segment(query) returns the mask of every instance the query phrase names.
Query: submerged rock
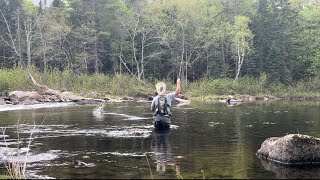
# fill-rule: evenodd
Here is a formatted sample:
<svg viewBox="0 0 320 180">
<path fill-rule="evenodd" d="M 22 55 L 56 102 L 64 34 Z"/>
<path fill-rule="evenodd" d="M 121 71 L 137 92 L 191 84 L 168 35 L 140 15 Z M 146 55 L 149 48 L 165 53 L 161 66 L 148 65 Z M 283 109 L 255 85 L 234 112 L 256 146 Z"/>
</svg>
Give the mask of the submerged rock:
<svg viewBox="0 0 320 180">
<path fill-rule="evenodd" d="M 281 164 L 266 160 L 267 159 L 260 159 L 262 165 L 265 170 L 276 173 L 275 174 L 275 178 L 278 179 L 319 179 L 320 175 L 320 168 L 319 166 L 301 165 L 289 165 Z"/>
<path fill-rule="evenodd" d="M 300 164 L 320 164 L 320 139 L 311 136 L 299 134 L 291 134 L 281 137 L 272 137 L 267 139 L 262 143 L 261 148 L 257 151 L 257 155 L 264 158 L 268 159 L 268 160 L 283 164 L 295 165 Z"/>
</svg>

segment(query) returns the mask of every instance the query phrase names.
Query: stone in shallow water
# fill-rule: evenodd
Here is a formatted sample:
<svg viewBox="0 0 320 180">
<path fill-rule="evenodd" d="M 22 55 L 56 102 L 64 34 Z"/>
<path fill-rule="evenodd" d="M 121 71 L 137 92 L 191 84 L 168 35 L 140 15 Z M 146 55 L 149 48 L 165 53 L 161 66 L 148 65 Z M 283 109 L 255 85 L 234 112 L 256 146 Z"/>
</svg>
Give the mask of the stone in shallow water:
<svg viewBox="0 0 320 180">
<path fill-rule="evenodd" d="M 278 179 L 319 179 L 320 175 L 320 167 L 312 165 L 313 166 L 305 165 L 289 165 L 281 164 L 266 160 L 267 159 L 260 159 L 261 161 L 261 163 L 265 170 L 270 171 L 275 173 L 275 178 Z"/>
<path fill-rule="evenodd" d="M 264 158 L 268 159 L 268 160 L 284 164 L 294 165 L 297 164 L 320 164 L 320 139 L 311 136 L 299 134 L 291 134 L 281 137 L 272 137 L 267 139 L 262 143 L 261 148 L 257 151 L 257 155 Z"/>
</svg>

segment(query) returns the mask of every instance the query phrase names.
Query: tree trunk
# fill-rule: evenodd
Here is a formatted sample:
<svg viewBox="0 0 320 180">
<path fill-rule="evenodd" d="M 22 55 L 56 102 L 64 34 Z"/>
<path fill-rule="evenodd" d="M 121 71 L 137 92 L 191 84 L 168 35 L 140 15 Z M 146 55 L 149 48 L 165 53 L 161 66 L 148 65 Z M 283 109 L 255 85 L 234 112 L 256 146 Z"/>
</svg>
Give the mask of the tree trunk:
<svg viewBox="0 0 320 180">
<path fill-rule="evenodd" d="M 29 68 L 28 70 L 27 68 L 27 73 L 29 78 L 35 86 L 39 87 L 41 90 L 46 91 L 44 90 L 49 90 L 49 89 L 46 85 L 42 85 L 37 82 L 34 78 L 30 72 Z"/>
<path fill-rule="evenodd" d="M 18 44 L 18 48 L 19 60 L 22 65 L 23 65 L 23 62 L 21 54 L 21 41 L 20 26 L 20 8 L 18 8 L 17 11 L 17 32 Z"/>
<path fill-rule="evenodd" d="M 141 72 L 143 80 L 145 79 L 144 74 L 144 48 L 146 37 L 144 33 L 142 35 L 141 50 Z"/>
<path fill-rule="evenodd" d="M 95 51 L 94 49 L 95 56 L 94 54 L 95 58 L 95 63 L 93 64 L 95 64 L 94 68 L 95 66 L 94 70 L 95 68 L 95 73 L 98 74 L 99 72 L 99 65 L 98 50 L 98 38 L 96 32 L 95 33 L 95 38 L 94 36 L 95 42 Z"/>
<path fill-rule="evenodd" d="M 43 69 L 45 74 L 46 74 L 47 68 L 46 52 L 46 43 L 44 39 L 43 32 L 40 32 L 41 43 L 42 45 L 43 61 Z"/>
<path fill-rule="evenodd" d="M 137 71 L 137 76 L 138 80 L 141 80 L 140 66 L 138 61 L 137 59 L 136 52 L 135 43 L 136 29 L 135 29 L 133 34 L 132 37 L 132 41 L 133 57 L 134 62 L 135 60 Z"/>
<path fill-rule="evenodd" d="M 223 69 L 223 74 L 225 78 L 227 74 L 226 69 L 226 60 L 225 56 L 224 41 L 224 35 L 221 40 L 221 51 L 222 55 Z"/>
<path fill-rule="evenodd" d="M 27 50 L 27 69 L 30 70 L 31 66 L 31 36 L 30 32 L 27 32 L 26 30 L 26 36 Z"/>
<path fill-rule="evenodd" d="M 94 59 L 95 57 L 94 62 L 94 66 L 95 74 L 98 74 L 99 72 L 99 65 L 98 50 L 98 38 L 96 24 L 96 18 L 94 15 L 92 25 L 94 29 Z"/>
<path fill-rule="evenodd" d="M 238 56 L 238 60 L 236 70 L 236 75 L 235 80 L 237 80 L 239 76 L 242 65 L 244 60 L 245 52 L 244 47 L 241 47 L 240 43 L 239 41 L 237 46 Z M 244 42 L 244 37 L 242 37 L 241 39 L 242 45 Z"/>
<path fill-rule="evenodd" d="M 30 71 L 31 63 L 31 52 L 32 32 L 32 22 L 25 22 L 25 31 L 27 47 L 27 61 L 28 63 L 26 67 L 22 59 L 21 45 L 20 22 L 20 9 L 18 9 L 17 16 L 17 33 L 18 45 L 16 45 L 8 23 L 7 20 L 3 14 L 1 10 L 0 11 L 5 21 L 7 28 L 9 37 L 11 41 L 11 43 L 5 41 L 6 44 L 12 48 L 15 53 L 19 58 L 20 62 L 25 70 L 27 71 L 27 75 L 34 85 L 42 89 L 43 90 L 47 90 L 49 89 L 47 86 L 39 84 L 34 78 L 31 73 Z"/>
</svg>

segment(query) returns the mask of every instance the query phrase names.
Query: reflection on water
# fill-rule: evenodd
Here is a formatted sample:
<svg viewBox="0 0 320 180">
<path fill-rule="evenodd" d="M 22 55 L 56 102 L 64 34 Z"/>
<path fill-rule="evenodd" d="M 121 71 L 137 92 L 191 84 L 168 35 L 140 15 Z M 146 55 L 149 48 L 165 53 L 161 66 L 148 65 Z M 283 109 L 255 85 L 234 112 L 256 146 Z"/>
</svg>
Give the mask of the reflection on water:
<svg viewBox="0 0 320 180">
<path fill-rule="evenodd" d="M 136 120 L 151 119 L 147 117 L 141 117 L 124 114 L 116 113 L 105 113 L 103 114 L 109 115 L 113 115 L 125 117 L 126 117 L 126 118 L 122 120 Z"/>
<path fill-rule="evenodd" d="M 178 159 L 173 155 L 170 143 L 170 130 L 168 131 L 162 131 L 154 132 L 153 134 L 153 138 L 151 144 L 151 149 L 154 153 L 153 160 L 155 161 L 156 165 L 156 172 L 160 173 L 162 174 L 166 172 L 167 166 L 171 166 L 174 167 L 177 174 L 180 174 L 180 166 L 179 159 Z"/>
<path fill-rule="evenodd" d="M 307 165 L 309 166 L 304 165 L 298 166 L 299 165 L 294 166 L 284 165 L 265 160 L 266 159 L 261 158 L 261 163 L 265 169 L 265 170 L 273 172 L 276 174 L 276 178 L 279 179 L 319 179 L 320 177 L 320 167 L 318 166 L 313 166 Z"/>
<path fill-rule="evenodd" d="M 162 178 L 167 179 L 180 178 L 191 179 L 212 178 L 255 179 L 320 177 L 317 169 L 304 168 L 289 169 L 261 162 L 255 155 L 261 144 L 267 137 L 282 136 L 288 133 L 300 133 L 320 137 L 320 102 L 279 102 L 243 103 L 227 107 L 225 103 L 216 103 L 194 102 L 189 106 L 173 107 L 172 125 L 170 131 L 166 133 L 154 132 L 149 103 L 138 103 L 134 102 L 106 104 L 103 108 L 95 106 L 74 106 L 51 108 L 42 108 L 38 106 L 28 110 L 2 111 L 0 106 L 0 127 L 6 127 L 6 133 L 0 135 L 1 139 L 6 138 L 6 142 L 0 140 L 0 168 L 6 169 L 1 163 L 6 159 L 13 149 L 19 145 L 21 152 L 26 150 L 29 135 L 32 130 L 34 123 L 38 125 L 30 151 L 27 170 L 31 177 L 38 178 L 63 178 L 72 179 L 76 178 L 95 179 L 149 179 L 151 171 L 155 179 Z M 22 121 L 19 138 L 17 137 L 15 124 L 19 118 Z M 7 143 L 10 149 L 4 149 Z M 15 110 L 11 106 L 9 110 Z M 149 165 L 147 159 L 151 161 Z"/>
</svg>

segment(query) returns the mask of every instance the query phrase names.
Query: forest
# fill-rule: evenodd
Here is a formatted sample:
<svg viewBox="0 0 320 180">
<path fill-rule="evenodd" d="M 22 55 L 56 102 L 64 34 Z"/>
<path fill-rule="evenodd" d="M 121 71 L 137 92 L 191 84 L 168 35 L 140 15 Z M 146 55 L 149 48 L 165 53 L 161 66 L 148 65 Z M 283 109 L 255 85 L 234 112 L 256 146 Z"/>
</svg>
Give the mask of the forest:
<svg viewBox="0 0 320 180">
<path fill-rule="evenodd" d="M 10 89 L 12 82 L 8 76 L 6 82 L 4 74 L 28 71 L 36 72 L 42 76 L 35 76 L 46 85 L 50 82 L 43 80 L 50 74 L 55 73 L 57 77 L 63 77 L 62 73 L 67 73 L 73 77 L 93 76 L 104 77 L 123 75 L 134 79 L 141 83 L 152 82 L 163 79 L 173 82 L 180 77 L 187 88 L 188 83 L 192 84 L 210 80 L 224 79 L 235 82 L 247 77 L 261 83 L 265 86 L 272 83 L 286 87 L 290 87 L 300 82 L 311 82 L 305 88 L 312 84 L 311 92 L 320 92 L 320 0 L 314 0 L 55 0 L 50 4 L 42 0 L 37 6 L 29 0 L 0 0 L 0 75 L 0 92 Z"/>
</svg>

